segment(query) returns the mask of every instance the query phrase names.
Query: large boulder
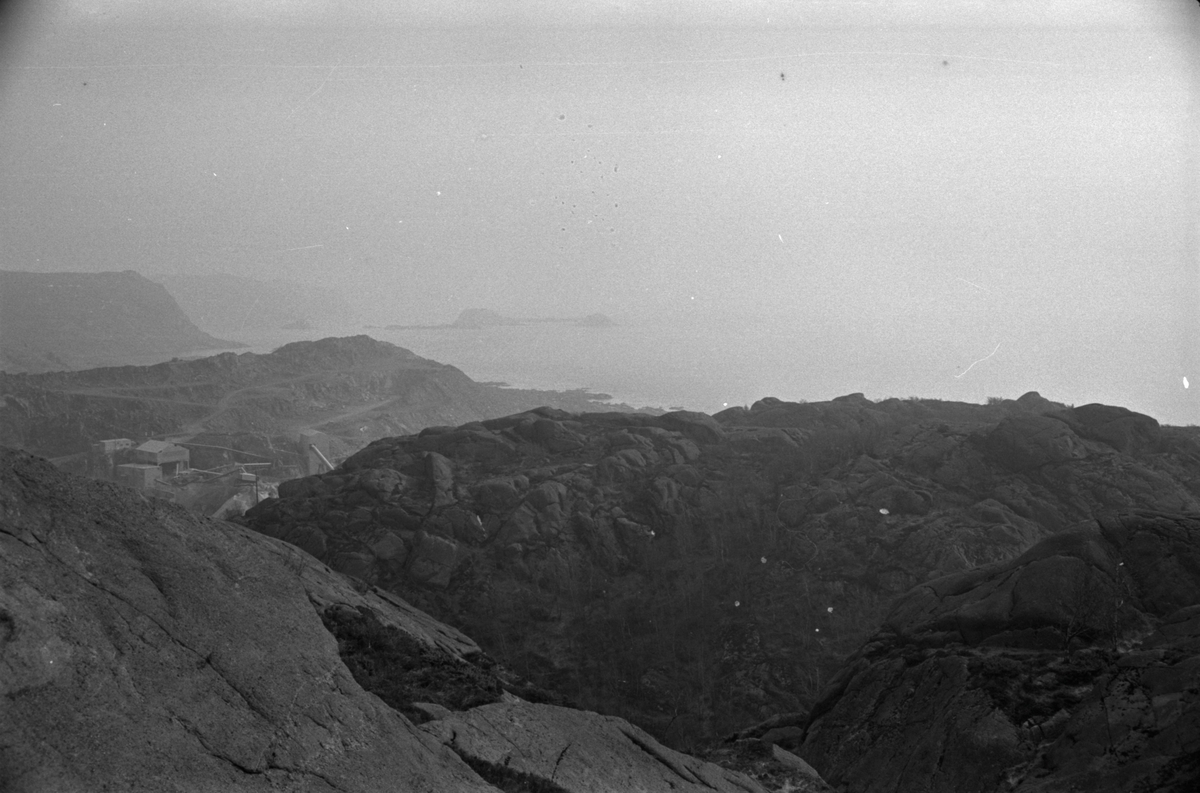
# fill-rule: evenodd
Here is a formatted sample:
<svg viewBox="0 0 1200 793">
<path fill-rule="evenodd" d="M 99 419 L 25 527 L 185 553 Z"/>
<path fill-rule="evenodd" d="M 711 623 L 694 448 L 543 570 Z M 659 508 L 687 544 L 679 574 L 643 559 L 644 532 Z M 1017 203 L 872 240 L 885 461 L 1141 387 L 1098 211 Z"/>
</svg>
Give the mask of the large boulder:
<svg viewBox="0 0 1200 793">
<path fill-rule="evenodd" d="M 1064 422 L 1048 417 L 1036 415 L 1015 415 L 1004 419 L 982 438 L 982 447 L 991 458 L 1004 467 L 1017 472 L 1033 471 L 1049 465 L 1082 459 L 1087 456 L 1087 452 L 1080 440 Z"/>
<path fill-rule="evenodd" d="M 1161 444 L 1161 435 L 1159 423 L 1151 417 L 1120 407 L 1094 403 L 1071 409 L 1060 414 L 1079 436 L 1104 443 L 1123 453 L 1138 454 L 1154 451 Z"/>
<path fill-rule="evenodd" d="M 972 645 L 986 644 L 1038 648 L 1065 647 L 1075 634 L 1095 635 L 1141 625 L 1131 604 L 1123 602 L 1122 593 L 1129 585 L 1101 534 L 1095 529 L 1064 533 L 1045 539 L 1014 560 L 931 581 L 910 591 L 896 602 L 882 627 L 905 641 L 928 645 L 951 642 Z"/>
<path fill-rule="evenodd" d="M 515 452 L 513 444 L 485 427 L 482 423 L 474 422 L 457 429 L 449 428 L 429 428 L 436 430 L 431 432 L 427 429 L 421 433 L 419 442 L 415 448 L 479 462 L 498 462 L 512 457 Z"/>
<path fill-rule="evenodd" d="M 1036 391 L 1031 391 L 1024 394 L 1015 401 L 1016 405 L 1029 412 L 1039 414 L 1045 414 L 1062 410 L 1065 406 L 1060 403 L 1054 402 L 1042 396 Z"/>
<path fill-rule="evenodd" d="M 675 411 L 659 417 L 658 422 L 665 429 L 677 431 L 696 443 L 701 445 L 719 443 L 725 437 L 725 429 L 713 418 L 705 414 L 691 411 Z"/>
<path fill-rule="evenodd" d="M 437 587 L 448 586 L 458 554 L 458 546 L 454 540 L 419 531 L 414 540 L 414 546 L 409 559 L 408 573 L 415 582 Z"/>
<path fill-rule="evenodd" d="M 518 503 L 524 490 L 529 486 L 527 477 L 520 476 L 484 480 L 476 485 L 473 494 L 475 501 L 488 511 L 500 513 Z"/>
</svg>

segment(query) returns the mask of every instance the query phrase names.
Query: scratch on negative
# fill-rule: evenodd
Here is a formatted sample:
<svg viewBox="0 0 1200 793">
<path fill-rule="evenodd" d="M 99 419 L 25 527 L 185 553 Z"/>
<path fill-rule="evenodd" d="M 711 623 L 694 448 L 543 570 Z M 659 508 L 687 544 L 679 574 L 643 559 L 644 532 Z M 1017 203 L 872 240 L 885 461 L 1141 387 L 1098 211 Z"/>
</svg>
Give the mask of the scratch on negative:
<svg viewBox="0 0 1200 793">
<path fill-rule="evenodd" d="M 968 372 L 977 364 L 990 358 L 995 355 L 1001 345 L 999 342 L 992 353 L 979 360 L 972 363 L 968 368 L 958 375 L 954 375 L 955 378 L 960 378 Z"/>
<path fill-rule="evenodd" d="M 296 106 L 288 116 L 290 118 L 302 107 L 322 90 L 328 82 L 335 70 L 341 66 L 340 59 L 330 70 L 320 85 L 310 94 Z"/>
</svg>

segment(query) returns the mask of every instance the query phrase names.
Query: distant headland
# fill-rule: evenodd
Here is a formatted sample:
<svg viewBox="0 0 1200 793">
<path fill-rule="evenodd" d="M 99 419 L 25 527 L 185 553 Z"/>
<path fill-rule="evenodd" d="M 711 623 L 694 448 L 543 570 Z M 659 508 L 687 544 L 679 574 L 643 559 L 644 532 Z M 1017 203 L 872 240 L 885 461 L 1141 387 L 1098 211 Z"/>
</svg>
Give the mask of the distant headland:
<svg viewBox="0 0 1200 793">
<path fill-rule="evenodd" d="M 463 310 L 453 323 L 434 325 L 407 325 L 395 324 L 384 326 L 388 330 L 431 329 L 477 329 L 501 326 L 519 326 L 539 324 L 557 324 L 584 327 L 612 327 L 617 324 L 610 318 L 600 313 L 594 313 L 581 317 L 549 318 L 513 318 L 488 309 L 471 308 Z M 375 326 L 369 325 L 365 327 L 372 330 Z"/>
</svg>

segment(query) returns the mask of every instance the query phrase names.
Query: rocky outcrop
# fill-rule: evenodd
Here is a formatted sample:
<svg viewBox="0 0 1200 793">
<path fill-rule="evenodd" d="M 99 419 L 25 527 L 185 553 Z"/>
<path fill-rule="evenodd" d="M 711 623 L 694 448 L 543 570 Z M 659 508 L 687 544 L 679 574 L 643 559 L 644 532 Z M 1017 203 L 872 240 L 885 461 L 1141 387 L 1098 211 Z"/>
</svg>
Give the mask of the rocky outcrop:
<svg viewBox="0 0 1200 793">
<path fill-rule="evenodd" d="M 1036 542 L 1101 514 L 1128 509 L 1200 510 L 1200 431 L 1161 426 L 1157 439 L 1120 448 L 1072 430 L 1075 419 L 1064 405 L 1041 414 L 1016 401 L 987 405 L 911 400 L 872 401 L 855 395 L 823 403 L 801 404 L 772 399 L 717 414 L 570 413 L 545 409 L 376 441 L 334 472 L 293 482 L 246 516 L 257 531 L 299 543 L 336 568 L 386 589 L 466 631 L 506 665 L 589 709 L 623 716 L 675 749 L 710 741 L 782 713 L 803 713 L 887 614 L 893 600 L 921 583 L 994 563 L 1013 563 Z M 797 736 L 779 736 L 771 744 L 795 751 Z M 969 630 L 992 631 L 986 613 Z"/>
<path fill-rule="evenodd" d="M 1143 512 L 1101 518 L 1094 524 L 1043 540 L 1016 559 L 922 584 L 897 601 L 882 628 L 849 663 L 813 712 L 800 751 L 833 784 L 849 791 L 1151 791 L 1193 791 L 1200 782 L 1200 516 Z"/>
<path fill-rule="evenodd" d="M 771 788 L 794 793 L 829 793 L 833 790 L 810 764 L 793 752 L 783 748 L 782 743 L 794 743 L 804 735 L 803 726 L 808 720 L 808 713 L 781 713 L 757 724 L 726 736 L 721 740 L 699 747 L 698 756 L 716 763 L 725 768 L 741 771 Z"/>
<path fill-rule="evenodd" d="M 244 347 L 242 343 L 215 338 L 196 327 L 163 286 L 132 271 L 100 273 L 44 273 L 0 271 L 0 370 L 8 372 L 41 372 L 152 363 L 177 355 L 202 350 Z"/>
<path fill-rule="evenodd" d="M 608 792 L 617 791 L 700 793 L 765 793 L 764 788 L 744 775 L 666 748 L 652 737 L 622 719 L 565 708 L 514 702 L 479 707 L 426 724 L 423 728 L 451 748 L 482 774 L 501 784 L 506 781 L 524 782 L 530 789 Z"/>
<path fill-rule="evenodd" d="M 1098 404 L 1088 404 L 1065 412 L 1061 417 L 1079 436 L 1104 443 L 1122 452 L 1133 453 L 1154 452 L 1163 442 L 1158 422 L 1150 417 L 1121 407 Z"/>
<path fill-rule="evenodd" d="M 283 787 L 292 790 L 491 790 L 458 757 L 357 685 L 339 657 L 335 640 L 323 626 L 318 610 L 332 606 L 377 611 L 422 644 L 456 655 L 475 649 L 469 639 L 396 600 L 361 594 L 297 549 L 225 523 L 198 519 L 179 509 L 141 501 L 135 493 L 113 485 L 68 478 L 38 458 L 0 449 L 0 616 L 0 677 L 5 705 L 0 714 L 0 786 L 11 791 L 158 790 L 232 790 Z"/>
<path fill-rule="evenodd" d="M 0 447 L 0 733 L 0 789 L 17 793 L 102 790 L 483 791 L 530 789 L 579 793 L 603 790 L 766 792 L 747 776 L 671 751 L 623 720 L 527 700 L 554 696 L 526 683 L 487 657 L 471 639 L 393 595 L 341 576 L 297 548 L 228 523 L 204 519 L 112 484 L 68 477 L 40 458 Z"/>
<path fill-rule="evenodd" d="M 1062 463 L 1087 457 L 1087 452 L 1078 436 L 1063 422 L 1050 417 L 1030 415 L 1017 415 L 1005 419 L 982 438 L 981 445 L 994 461 L 1011 470 L 1018 472 L 1033 470 L 1056 463 Z"/>
</svg>

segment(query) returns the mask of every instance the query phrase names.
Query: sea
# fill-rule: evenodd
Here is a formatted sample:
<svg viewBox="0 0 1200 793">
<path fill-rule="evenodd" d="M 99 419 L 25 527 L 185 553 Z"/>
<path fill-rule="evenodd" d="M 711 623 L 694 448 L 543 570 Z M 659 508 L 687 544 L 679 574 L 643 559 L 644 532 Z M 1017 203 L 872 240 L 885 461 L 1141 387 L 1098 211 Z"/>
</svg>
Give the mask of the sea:
<svg viewBox="0 0 1200 793">
<path fill-rule="evenodd" d="M 1147 377 L 1111 378 L 1099 373 L 1090 381 L 1064 372 L 1059 364 L 1068 350 L 1050 349 L 1044 340 L 1019 348 L 1019 339 L 995 345 L 990 339 L 966 337 L 929 345 L 897 344 L 877 328 L 869 333 L 860 328 L 791 328 L 777 323 L 729 322 L 715 323 L 645 322 L 598 328 L 549 323 L 478 328 L 426 328 L 392 329 L 359 326 L 313 330 L 247 330 L 233 336 L 250 345 L 250 351 L 265 353 L 291 341 L 362 334 L 406 348 L 423 357 L 457 367 L 476 381 L 545 390 L 585 389 L 628 405 L 715 412 L 736 405 L 747 406 L 768 395 L 790 401 L 820 401 L 859 391 L 871 399 L 919 397 L 983 403 L 990 397 L 1015 398 L 1032 389 L 1055 401 L 1082 404 L 1095 401 L 1126 406 L 1173 424 L 1170 416 L 1156 415 L 1153 390 L 1138 391 L 1158 367 L 1145 362 Z"/>
</svg>

